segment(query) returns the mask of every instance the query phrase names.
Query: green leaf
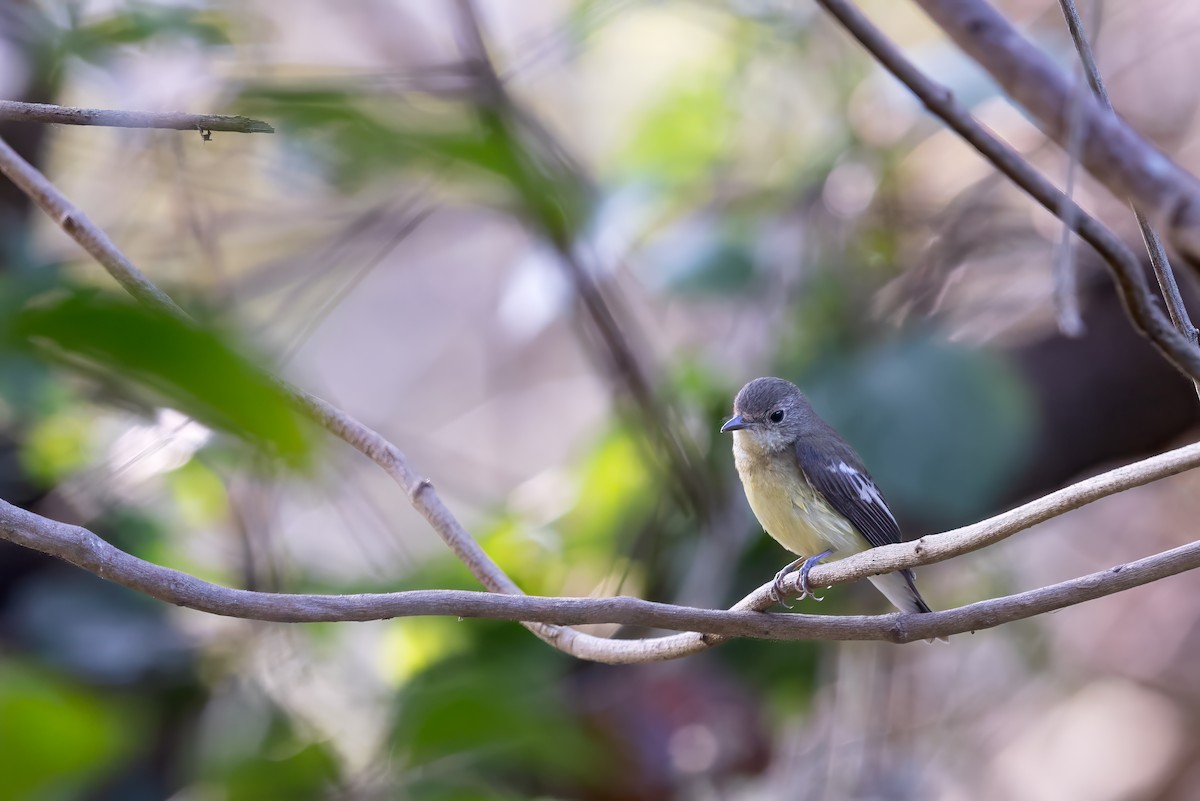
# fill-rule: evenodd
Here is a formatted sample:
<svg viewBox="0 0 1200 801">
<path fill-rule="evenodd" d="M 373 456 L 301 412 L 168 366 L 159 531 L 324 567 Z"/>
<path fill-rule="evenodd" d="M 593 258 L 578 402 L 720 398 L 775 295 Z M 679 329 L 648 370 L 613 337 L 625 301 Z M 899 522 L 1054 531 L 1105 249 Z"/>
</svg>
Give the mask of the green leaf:
<svg viewBox="0 0 1200 801">
<path fill-rule="evenodd" d="M 286 394 L 217 332 L 142 306 L 124 298 L 92 292 L 71 291 L 25 307 L 12 321 L 10 332 L 16 344 L 108 378 L 124 380 L 151 391 L 159 399 L 193 418 L 265 448 L 296 466 L 304 464 L 311 454 L 310 437 Z"/>
<path fill-rule="evenodd" d="M 912 338 L 887 345 L 858 357 L 808 384 L 809 396 L 815 408 L 853 444 L 893 505 L 906 508 L 930 523 L 946 525 L 967 521 L 990 504 L 1022 464 L 1033 435 L 1035 415 L 1026 389 L 1017 373 L 997 355 L 924 338 Z"/>
<path fill-rule="evenodd" d="M 658 101 L 640 122 L 621 160 L 621 168 L 661 184 L 679 187 L 691 186 L 705 179 L 717 161 L 727 153 L 736 120 L 734 112 L 729 103 L 729 68 L 709 70 L 706 74 L 690 75 Z"/>
<path fill-rule="evenodd" d="M 652 277 L 664 290 L 686 297 L 725 299 L 731 294 L 744 295 L 759 287 L 760 282 L 754 255 L 749 246 L 734 235 L 697 226 L 688 225 L 654 245 L 649 251 L 653 258 Z"/>
<path fill-rule="evenodd" d="M 72 55 L 88 61 L 97 62 L 110 55 L 115 48 L 125 45 L 137 44 L 161 37 L 169 36 L 191 39 L 206 45 L 229 44 L 229 23 L 220 15 L 211 11 L 171 7 L 155 4 L 135 4 L 131 8 L 81 24 L 77 24 L 63 31 L 57 43 L 57 48 L 63 55 Z"/>
<path fill-rule="evenodd" d="M 228 801 L 258 801 L 269 798 L 287 799 L 297 801 L 317 800 L 327 798 L 337 776 L 337 764 L 326 748 L 318 744 L 313 744 L 279 758 L 257 755 L 246 759 L 231 769 L 224 782 Z"/>
<path fill-rule="evenodd" d="M 528 148 L 527 140 L 508 118 L 486 108 L 451 103 L 420 114 L 409 109 L 382 108 L 378 97 L 362 97 L 356 90 L 258 87 L 245 90 L 240 97 L 241 112 L 261 116 L 306 142 L 312 155 L 329 166 L 336 179 L 349 188 L 380 177 L 380 173 L 420 167 L 446 172 L 463 183 L 474 181 L 484 187 L 497 188 L 554 241 L 565 241 L 586 214 L 586 198 L 576 179 L 544 163 Z"/>
<path fill-rule="evenodd" d="M 587 556 L 593 557 L 610 554 L 619 535 L 634 521 L 643 518 L 652 509 L 659 490 L 655 487 L 655 478 L 636 439 L 638 435 L 626 427 L 619 427 L 602 440 L 591 454 L 582 472 L 579 497 L 575 506 L 561 521 L 564 538 L 576 561 Z"/>
<path fill-rule="evenodd" d="M 90 461 L 92 421 L 83 409 L 76 407 L 59 413 L 45 416 L 31 427 L 22 445 L 21 462 L 31 476 L 47 486 L 53 485 L 67 475 L 85 466 Z"/>
<path fill-rule="evenodd" d="M 74 797 L 87 781 L 109 772 L 130 749 L 137 733 L 134 719 L 128 712 L 64 680 L 15 662 L 0 661 L 0 753 L 3 765 L 3 779 L 0 783 L 0 801 L 22 801 Z"/>
<path fill-rule="evenodd" d="M 411 766 L 433 778 L 457 781 L 485 780 L 488 786 L 503 788 L 507 780 L 549 783 L 566 780 L 585 782 L 602 774 L 605 753 L 574 714 L 565 692 L 565 661 L 523 643 L 526 633 L 511 625 L 474 622 L 470 628 L 476 640 L 473 652 L 450 658 L 413 678 L 401 694 L 392 742 Z M 455 765 L 451 776 L 444 775 L 449 764 Z"/>
</svg>

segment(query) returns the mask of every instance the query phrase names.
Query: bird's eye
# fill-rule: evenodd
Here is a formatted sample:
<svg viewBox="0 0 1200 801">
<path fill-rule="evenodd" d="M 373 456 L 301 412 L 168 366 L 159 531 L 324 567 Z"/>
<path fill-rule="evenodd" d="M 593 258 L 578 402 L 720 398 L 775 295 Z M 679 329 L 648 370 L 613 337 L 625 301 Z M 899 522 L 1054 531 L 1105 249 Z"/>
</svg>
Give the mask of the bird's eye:
<svg viewBox="0 0 1200 801">
<path fill-rule="evenodd" d="M 769 416 L 769 420 L 774 423 L 780 423 L 784 418 L 785 414 L 783 410 L 776 410 L 771 412 Z"/>
</svg>

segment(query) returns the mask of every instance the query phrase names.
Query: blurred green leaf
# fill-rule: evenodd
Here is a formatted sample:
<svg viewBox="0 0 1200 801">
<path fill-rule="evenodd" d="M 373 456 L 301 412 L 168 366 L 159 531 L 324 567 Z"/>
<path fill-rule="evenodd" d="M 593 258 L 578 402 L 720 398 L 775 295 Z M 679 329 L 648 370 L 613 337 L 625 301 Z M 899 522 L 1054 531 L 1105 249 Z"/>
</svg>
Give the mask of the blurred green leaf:
<svg viewBox="0 0 1200 801">
<path fill-rule="evenodd" d="M 296 466 L 305 463 L 311 454 L 310 437 L 286 395 L 217 332 L 144 307 L 123 298 L 91 292 L 74 291 L 62 293 L 26 307 L 11 321 L 10 333 L 17 344 L 32 348 L 32 352 L 54 356 L 70 365 L 99 370 L 108 377 L 117 377 L 154 391 L 166 403 L 195 418 L 269 450 Z"/>
<path fill-rule="evenodd" d="M 92 421 L 83 408 L 75 406 L 55 414 L 45 416 L 31 427 L 26 435 L 21 452 L 22 464 L 32 477 L 47 485 L 53 484 L 72 472 L 85 466 L 90 461 Z"/>
<path fill-rule="evenodd" d="M 138 732 L 136 718 L 120 706 L 97 696 L 65 680 L 13 661 L 0 661 L 0 762 L 3 766 L 3 777 L 0 781 L 0 801 L 33 801 L 79 797 L 77 793 L 86 783 L 111 771 L 136 744 Z"/>
<path fill-rule="evenodd" d="M 604 753 L 574 714 L 565 693 L 566 660 L 545 650 L 517 626 L 476 621 L 471 627 L 473 649 L 444 661 L 413 678 L 401 692 L 392 742 L 413 768 L 424 767 L 429 778 L 449 780 L 451 787 L 479 778 L 499 791 L 507 781 L 550 786 L 559 781 L 585 782 L 604 773 Z M 455 767 L 449 776 L 440 764 L 449 759 Z"/>
<path fill-rule="evenodd" d="M 74 24 L 61 32 L 56 44 L 61 55 L 71 55 L 92 62 L 101 61 L 119 46 L 143 43 L 159 37 L 169 36 L 192 39 L 204 45 L 218 45 L 230 43 L 229 22 L 220 14 L 210 10 L 145 3 L 137 3 L 110 15 L 86 22 Z"/>
<path fill-rule="evenodd" d="M 653 261 L 652 276 L 662 289 L 682 296 L 724 298 L 730 295 L 745 295 L 758 286 L 759 278 L 754 255 L 750 247 L 738 237 L 715 230 L 710 226 L 701 231 L 689 226 L 687 230 L 658 242 L 649 251 L 649 258 Z"/>
<path fill-rule="evenodd" d="M 538 158 L 509 119 L 487 108 L 448 104 L 434 111 L 417 113 L 406 107 L 400 110 L 382 105 L 379 96 L 364 96 L 355 90 L 255 87 L 243 91 L 240 100 L 245 112 L 271 119 L 278 127 L 306 140 L 313 155 L 324 161 L 343 184 L 352 187 L 379 177 L 380 171 L 392 171 L 421 166 L 440 170 L 455 169 L 460 180 L 473 178 L 503 189 L 522 211 L 554 241 L 566 241 L 585 215 L 586 201 L 576 179 Z"/>
<path fill-rule="evenodd" d="M 205 526 L 223 520 L 228 513 L 229 501 L 225 483 L 221 477 L 200 460 L 193 458 L 166 476 L 168 486 L 174 498 L 176 506 L 185 522 L 193 526 Z"/>
<path fill-rule="evenodd" d="M 670 288 L 681 294 L 712 295 L 723 296 L 729 293 L 743 293 L 756 283 L 757 275 L 753 255 L 743 244 L 726 240 L 705 251 L 698 260 L 671 282 Z"/>
<path fill-rule="evenodd" d="M 968 520 L 994 500 L 1021 465 L 1034 434 L 1034 410 L 1020 377 L 999 356 L 927 338 L 916 337 L 891 343 L 846 362 L 809 382 L 808 392 L 815 408 L 855 446 L 892 504 L 936 525 L 951 525 Z"/>
<path fill-rule="evenodd" d="M 272 798 L 300 801 L 326 799 L 337 777 L 337 767 L 334 758 L 323 745 L 311 744 L 279 758 L 256 755 L 241 761 L 229 772 L 224 782 L 227 801 L 259 801 Z"/>
<path fill-rule="evenodd" d="M 329 799 L 340 778 L 339 762 L 329 746 L 299 731 L 291 716 L 277 705 L 263 689 L 252 682 L 243 682 L 234 687 L 223 687 L 211 700 L 196 734 L 189 766 L 204 798 L 210 791 L 226 801 L 257 801 L 261 799 Z"/>
<path fill-rule="evenodd" d="M 715 68 L 703 73 L 690 75 L 654 104 L 640 122 L 619 163 L 620 168 L 657 183 L 682 189 L 705 180 L 715 162 L 726 156 L 736 117 L 729 101 L 728 69 Z"/>
<path fill-rule="evenodd" d="M 636 440 L 637 434 L 622 425 L 601 441 L 589 457 L 580 482 L 580 494 L 576 505 L 561 521 L 564 538 L 575 559 L 590 552 L 594 555 L 610 554 L 617 537 L 629 523 L 648 515 L 656 496 L 655 479 Z"/>
<path fill-rule="evenodd" d="M 74 400 L 73 395 L 53 379 L 45 364 L 21 349 L 14 348 L 9 338 L 0 335 L 0 410 L 12 412 L 20 417 L 35 420 L 44 415 L 62 413 Z M 62 268 L 57 264 L 34 261 L 31 255 L 4 264 L 4 270 L 0 270 L 0 321 L 11 321 L 32 298 L 60 285 L 62 281 Z M 14 243 L 0 241 L 0 250 Z M 4 323 L 0 322 L 0 334 Z"/>
</svg>

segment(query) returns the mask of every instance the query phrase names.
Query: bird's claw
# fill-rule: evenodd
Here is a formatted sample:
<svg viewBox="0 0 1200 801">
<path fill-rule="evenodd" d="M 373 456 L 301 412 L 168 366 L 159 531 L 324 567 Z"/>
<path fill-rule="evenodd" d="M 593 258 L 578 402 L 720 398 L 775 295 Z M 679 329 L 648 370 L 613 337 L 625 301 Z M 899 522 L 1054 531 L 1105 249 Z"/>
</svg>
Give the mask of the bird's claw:
<svg viewBox="0 0 1200 801">
<path fill-rule="evenodd" d="M 773 601 L 787 608 L 793 608 L 791 604 L 787 603 L 784 599 L 784 593 L 783 582 L 787 575 L 803 564 L 804 559 L 800 558 L 788 564 L 775 575 L 772 585 L 771 596 Z M 799 599 L 803 599 L 803 594 Z"/>
<path fill-rule="evenodd" d="M 803 600 L 810 597 L 819 602 L 825 599 L 821 596 L 816 596 L 808 582 L 808 574 L 816 563 L 832 554 L 833 550 L 827 550 L 819 554 L 811 557 L 802 557 L 791 562 L 776 574 L 772 584 L 771 595 L 772 600 L 790 609 L 794 608 L 784 600 L 783 581 L 790 573 L 799 568 L 800 575 L 798 584 L 800 593 L 795 600 Z"/>
<path fill-rule="evenodd" d="M 801 594 L 800 598 L 811 597 L 817 601 L 822 601 L 824 597 L 816 596 L 808 582 L 808 575 L 812 568 L 816 563 L 832 554 L 833 550 L 826 550 L 820 554 L 806 559 L 800 569 L 800 575 L 799 586 L 801 590 Z"/>
</svg>

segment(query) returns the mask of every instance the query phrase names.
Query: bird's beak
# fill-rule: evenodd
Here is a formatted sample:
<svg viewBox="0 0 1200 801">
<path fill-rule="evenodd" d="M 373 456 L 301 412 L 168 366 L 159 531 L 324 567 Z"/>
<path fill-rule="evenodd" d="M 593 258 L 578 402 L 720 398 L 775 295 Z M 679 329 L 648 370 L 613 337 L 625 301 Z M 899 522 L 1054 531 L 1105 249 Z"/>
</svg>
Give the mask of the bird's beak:
<svg viewBox="0 0 1200 801">
<path fill-rule="evenodd" d="M 720 433 L 723 433 L 740 430 L 746 428 L 748 424 L 744 422 L 741 416 L 737 415 L 725 423 L 720 429 Z"/>
</svg>

